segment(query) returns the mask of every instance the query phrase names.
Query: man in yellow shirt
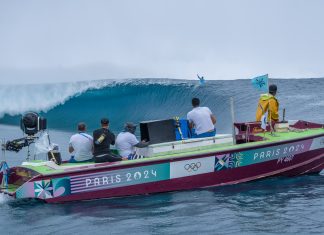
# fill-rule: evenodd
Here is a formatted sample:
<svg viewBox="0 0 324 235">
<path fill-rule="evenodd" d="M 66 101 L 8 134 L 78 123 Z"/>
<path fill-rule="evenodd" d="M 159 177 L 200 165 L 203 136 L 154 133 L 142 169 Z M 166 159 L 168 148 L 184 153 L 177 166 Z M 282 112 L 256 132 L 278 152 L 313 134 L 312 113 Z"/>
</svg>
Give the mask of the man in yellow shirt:
<svg viewBox="0 0 324 235">
<path fill-rule="evenodd" d="M 277 86 L 273 84 L 269 86 L 269 93 L 265 94 L 262 94 L 259 100 L 257 109 L 256 114 L 256 121 L 261 121 L 262 116 L 268 111 L 268 120 L 275 121 L 273 122 L 278 122 L 279 120 L 279 112 L 278 114 L 279 108 L 279 103 L 275 96 L 277 92 Z"/>
</svg>

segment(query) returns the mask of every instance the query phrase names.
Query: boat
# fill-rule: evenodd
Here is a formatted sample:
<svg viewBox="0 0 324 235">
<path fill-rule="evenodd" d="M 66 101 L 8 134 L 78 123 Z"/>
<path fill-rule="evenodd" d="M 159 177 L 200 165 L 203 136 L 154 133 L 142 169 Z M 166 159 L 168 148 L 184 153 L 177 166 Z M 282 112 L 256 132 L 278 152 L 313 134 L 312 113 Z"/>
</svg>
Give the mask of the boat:
<svg viewBox="0 0 324 235">
<path fill-rule="evenodd" d="M 131 196 L 138 195 L 230 185 L 271 177 L 284 176 L 295 176 L 318 173 L 324 168 L 324 125 L 301 120 L 297 120 L 268 125 L 266 130 L 261 129 L 261 122 L 252 122 L 234 123 L 235 134 L 217 134 L 213 137 L 194 139 L 189 138 L 170 141 L 162 134 L 167 129 L 165 124 L 162 130 L 152 127 L 153 133 L 144 129 L 157 122 L 142 123 L 141 128 L 141 135 L 151 134 L 151 141 L 155 130 L 162 142 L 155 139 L 156 143 L 152 143 L 148 147 L 136 150 L 137 154 L 144 157 L 139 159 L 109 163 L 71 163 L 63 162 L 59 165 L 56 161 L 40 160 L 25 161 L 21 165 L 10 168 L 0 174 L 0 182 L 4 182 L 0 191 L 17 199 L 36 199 L 50 203 L 60 203 L 74 201 Z"/>
</svg>

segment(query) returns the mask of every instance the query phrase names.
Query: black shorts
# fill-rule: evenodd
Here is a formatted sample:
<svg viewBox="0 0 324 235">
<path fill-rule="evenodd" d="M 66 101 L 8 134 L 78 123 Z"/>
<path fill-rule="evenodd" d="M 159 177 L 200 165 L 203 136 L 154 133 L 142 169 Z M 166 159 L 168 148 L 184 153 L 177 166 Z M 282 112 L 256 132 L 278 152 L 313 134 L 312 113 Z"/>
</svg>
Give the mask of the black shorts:
<svg viewBox="0 0 324 235">
<path fill-rule="evenodd" d="M 94 157 L 94 158 L 95 163 L 110 162 L 114 162 L 123 160 L 121 159 L 123 158 L 115 154 L 111 153 L 106 153 L 108 154 L 102 154 L 95 156 Z"/>
</svg>

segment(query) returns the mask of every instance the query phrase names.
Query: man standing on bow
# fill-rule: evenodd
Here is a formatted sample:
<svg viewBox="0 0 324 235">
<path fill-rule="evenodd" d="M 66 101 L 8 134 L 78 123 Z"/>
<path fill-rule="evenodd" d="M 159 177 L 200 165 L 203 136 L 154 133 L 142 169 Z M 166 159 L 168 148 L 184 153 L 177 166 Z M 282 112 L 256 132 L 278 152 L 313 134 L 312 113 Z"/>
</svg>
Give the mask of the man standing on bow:
<svg viewBox="0 0 324 235">
<path fill-rule="evenodd" d="M 268 111 L 268 120 L 274 122 L 278 122 L 279 120 L 279 103 L 276 97 L 275 97 L 277 93 L 277 86 L 273 84 L 269 86 L 269 93 L 265 94 L 262 94 L 259 100 L 257 109 L 256 114 L 256 121 L 261 121 L 262 116 Z"/>
</svg>

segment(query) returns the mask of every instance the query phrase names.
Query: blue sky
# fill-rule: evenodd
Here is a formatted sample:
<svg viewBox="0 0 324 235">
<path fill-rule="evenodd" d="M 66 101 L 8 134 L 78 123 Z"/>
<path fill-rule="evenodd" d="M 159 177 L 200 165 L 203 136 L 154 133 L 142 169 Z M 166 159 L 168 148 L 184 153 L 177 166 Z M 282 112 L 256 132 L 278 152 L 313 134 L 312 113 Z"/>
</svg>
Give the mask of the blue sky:
<svg viewBox="0 0 324 235">
<path fill-rule="evenodd" d="M 104 0 L 58 0 L 48 1 L 44 0 L 32 1 L 0 0 L 0 83 L 48 82 L 105 79 L 134 78 L 161 78 L 196 79 L 197 72 L 204 75 L 206 79 L 241 79 L 269 73 L 270 77 L 287 78 L 324 77 L 324 29 L 322 25 L 324 21 L 324 1 L 318 0 L 220 0 L 118 0 L 114 1 Z"/>
</svg>

